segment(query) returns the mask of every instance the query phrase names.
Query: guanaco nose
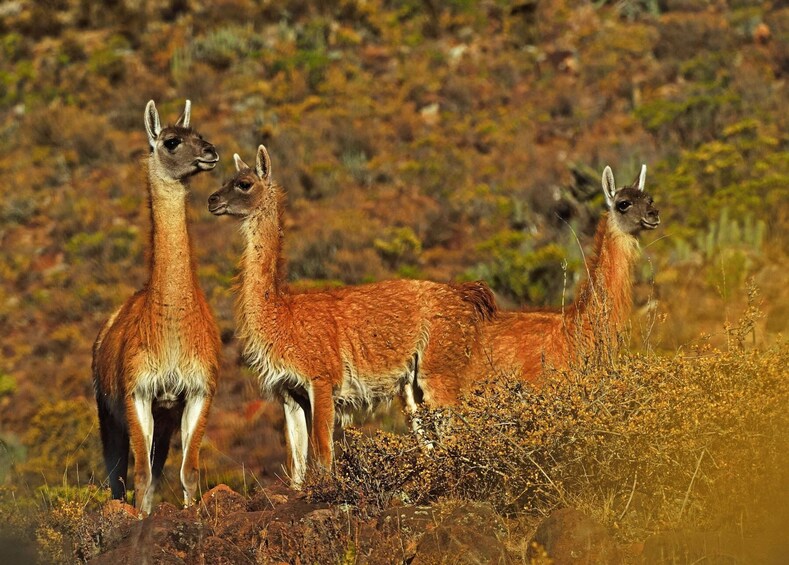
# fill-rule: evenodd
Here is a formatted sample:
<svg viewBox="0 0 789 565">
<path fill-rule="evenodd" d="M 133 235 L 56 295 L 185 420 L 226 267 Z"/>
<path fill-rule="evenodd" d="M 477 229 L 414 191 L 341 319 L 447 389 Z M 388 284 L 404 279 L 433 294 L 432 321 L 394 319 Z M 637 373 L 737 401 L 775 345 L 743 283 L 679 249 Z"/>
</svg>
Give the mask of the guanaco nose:
<svg viewBox="0 0 789 565">
<path fill-rule="evenodd" d="M 647 212 L 647 217 L 650 221 L 654 222 L 658 222 L 660 221 L 659 214 L 659 210 L 656 208 L 651 207 Z"/>
<path fill-rule="evenodd" d="M 205 142 L 202 151 L 202 158 L 207 161 L 218 161 L 218 154 L 215 149 L 215 148 L 212 144 Z"/>
<path fill-rule="evenodd" d="M 209 196 L 208 201 L 209 205 L 213 205 L 219 202 L 220 198 L 218 194 L 219 193 L 214 193 Z"/>
</svg>

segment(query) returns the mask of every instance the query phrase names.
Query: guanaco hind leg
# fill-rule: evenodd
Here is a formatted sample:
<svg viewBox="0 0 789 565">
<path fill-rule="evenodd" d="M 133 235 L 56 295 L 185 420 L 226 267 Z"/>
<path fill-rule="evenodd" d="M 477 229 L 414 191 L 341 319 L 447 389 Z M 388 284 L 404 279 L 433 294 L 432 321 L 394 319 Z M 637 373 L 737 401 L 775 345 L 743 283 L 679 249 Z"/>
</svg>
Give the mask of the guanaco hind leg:
<svg viewBox="0 0 789 565">
<path fill-rule="evenodd" d="M 423 441 L 423 445 L 425 449 L 430 450 L 433 448 L 432 442 L 424 439 L 425 434 L 421 418 L 417 415 L 419 406 L 423 401 L 424 393 L 420 387 L 420 385 L 417 381 L 417 372 L 415 369 L 413 373 L 405 383 L 403 389 L 403 400 L 405 404 L 405 410 L 407 418 L 415 435 Z"/>
<path fill-rule="evenodd" d="M 291 395 L 285 394 L 283 400 L 285 417 L 286 439 L 289 450 L 291 482 L 294 489 L 302 486 L 306 473 L 306 467 L 309 444 L 309 438 L 306 413 L 303 406 Z"/>
<path fill-rule="evenodd" d="M 152 480 L 155 489 L 158 489 L 159 481 L 162 475 L 164 466 L 169 453 L 171 437 L 180 422 L 179 414 L 173 415 L 163 411 L 158 412 L 154 409 L 154 435 L 151 456 L 150 454 L 152 469 Z"/>
<path fill-rule="evenodd" d="M 205 428 L 205 424 L 211 403 L 211 398 L 202 396 L 187 397 L 181 421 L 181 435 L 183 448 L 183 456 L 180 474 L 184 495 L 184 506 L 188 507 L 194 498 L 198 486 L 199 466 L 199 455 L 200 447 Z"/>
<path fill-rule="evenodd" d="M 97 393 L 97 402 L 104 461 L 113 499 L 125 500 L 129 448 L 129 436 L 125 423 L 119 420 L 108 407 L 101 395 Z"/>
<path fill-rule="evenodd" d="M 153 441 L 154 423 L 152 412 L 152 398 L 133 395 L 127 408 L 130 438 L 135 461 L 134 465 L 135 471 L 135 507 L 148 514 L 151 510 L 154 488 L 152 482 L 151 464 L 150 455 Z"/>
</svg>

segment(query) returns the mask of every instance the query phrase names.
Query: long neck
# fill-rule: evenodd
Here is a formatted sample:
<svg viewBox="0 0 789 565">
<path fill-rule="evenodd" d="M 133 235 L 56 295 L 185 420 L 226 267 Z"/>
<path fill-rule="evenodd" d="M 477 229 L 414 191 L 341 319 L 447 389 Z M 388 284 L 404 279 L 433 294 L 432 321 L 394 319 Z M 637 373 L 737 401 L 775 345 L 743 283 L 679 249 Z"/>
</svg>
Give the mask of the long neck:
<svg viewBox="0 0 789 565">
<path fill-rule="evenodd" d="M 196 290 L 196 274 L 192 257 L 186 211 L 186 188 L 182 182 L 161 177 L 152 166 L 149 175 L 150 205 L 152 226 L 151 239 L 151 266 L 148 287 L 150 297 L 156 307 L 175 310 L 184 309 L 194 302 Z"/>
<path fill-rule="evenodd" d="M 281 301 L 284 290 L 284 267 L 282 263 L 282 235 L 279 219 L 276 214 L 272 217 L 271 212 L 256 211 L 244 220 L 242 230 L 245 240 L 245 249 L 241 261 L 241 283 L 237 303 L 237 309 L 240 320 L 240 334 L 247 337 L 251 331 L 257 334 L 266 333 L 266 328 L 274 323 L 276 310 Z"/>
<path fill-rule="evenodd" d="M 638 250 L 638 243 L 634 236 L 622 232 L 615 224 L 613 218 L 606 214 L 599 222 L 595 238 L 595 255 L 588 264 L 588 279 L 582 283 L 575 302 L 567 314 L 587 336 L 592 335 L 606 339 L 614 338 L 629 317 L 632 307 L 632 271 Z"/>
</svg>

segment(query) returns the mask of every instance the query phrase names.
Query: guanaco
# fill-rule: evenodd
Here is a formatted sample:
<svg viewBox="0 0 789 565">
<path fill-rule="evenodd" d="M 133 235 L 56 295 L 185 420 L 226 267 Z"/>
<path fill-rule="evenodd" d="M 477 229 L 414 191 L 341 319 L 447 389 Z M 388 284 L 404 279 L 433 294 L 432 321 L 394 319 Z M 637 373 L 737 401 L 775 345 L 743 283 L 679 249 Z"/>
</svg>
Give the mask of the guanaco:
<svg viewBox="0 0 789 565">
<path fill-rule="evenodd" d="M 659 213 L 650 195 L 645 192 L 646 165 L 642 165 L 640 173 L 630 186 L 616 189 L 612 168 L 606 166 L 602 178 L 603 190 L 609 212 L 600 219 L 596 232 L 594 256 L 587 266 L 588 278 L 582 283 L 572 304 L 562 309 L 538 309 L 513 312 L 500 312 L 495 320 L 485 325 L 482 341 L 482 355 L 476 356 L 468 367 L 470 377 L 477 378 L 486 375 L 513 375 L 532 382 L 540 376 L 544 367 L 565 368 L 582 352 L 592 347 L 596 340 L 614 340 L 629 317 L 632 306 L 632 268 L 638 256 L 639 245 L 636 237 L 643 231 L 656 229 L 660 222 Z"/>
<path fill-rule="evenodd" d="M 93 348 L 93 379 L 97 401 L 104 458 L 113 498 L 125 499 L 129 443 L 134 456 L 134 505 L 144 513 L 150 513 L 154 491 L 167 457 L 171 436 L 180 421 L 183 458 L 180 473 L 186 507 L 193 499 L 197 490 L 199 450 L 216 385 L 221 345 L 217 326 L 198 282 L 188 228 L 186 201 L 190 176 L 213 169 L 218 161 L 216 149 L 190 126 L 191 103 L 187 100 L 184 111 L 174 126 L 162 126 L 153 100 L 146 105 L 144 121 L 151 150 L 148 160 L 148 188 L 151 225 L 149 278 L 144 287 L 125 302 L 102 327 Z"/>
<path fill-rule="evenodd" d="M 482 282 L 448 284 L 411 280 L 393 280 L 316 292 L 294 292 L 288 289 L 282 252 L 284 193 L 271 179 L 271 162 L 265 146 L 259 146 L 254 170 L 235 155 L 236 174 L 209 198 L 209 210 L 216 215 L 241 216 L 245 250 L 241 259 L 236 305 L 237 332 L 244 345 L 245 360 L 257 372 L 261 392 L 283 402 L 291 482 L 297 488 L 304 480 L 310 445 L 319 463 L 330 468 L 333 457 L 332 434 L 336 415 L 345 423 L 352 409 L 369 409 L 398 395 L 403 400 L 406 411 L 412 415 L 421 401 L 430 407 L 455 403 L 462 384 L 459 377 L 476 350 L 481 323 L 495 317 L 496 307 L 491 290 Z"/>
</svg>

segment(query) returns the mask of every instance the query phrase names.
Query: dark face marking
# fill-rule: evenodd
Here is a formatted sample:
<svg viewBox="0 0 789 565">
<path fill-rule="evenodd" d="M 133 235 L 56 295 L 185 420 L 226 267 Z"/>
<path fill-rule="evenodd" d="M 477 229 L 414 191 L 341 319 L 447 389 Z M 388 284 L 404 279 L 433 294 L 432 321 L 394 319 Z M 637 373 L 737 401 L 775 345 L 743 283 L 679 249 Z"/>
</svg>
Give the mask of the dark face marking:
<svg viewBox="0 0 789 565">
<path fill-rule="evenodd" d="M 628 234 L 635 235 L 642 231 L 655 229 L 660 223 L 659 211 L 654 205 L 652 197 L 647 193 L 631 186 L 617 190 L 615 196 L 612 214 L 619 229 Z"/>
<path fill-rule="evenodd" d="M 222 187 L 211 195 L 208 200 L 208 207 L 210 212 L 216 215 L 229 215 L 245 217 L 257 210 L 276 210 L 275 194 L 270 184 L 260 179 L 252 169 L 246 168 L 238 172 L 229 180 L 224 183 Z"/>
<path fill-rule="evenodd" d="M 173 153 L 176 149 L 183 141 L 178 137 L 174 136 L 164 140 L 163 144 L 169 152 Z"/>
<path fill-rule="evenodd" d="M 218 155 L 213 145 L 205 140 L 199 133 L 192 129 L 179 126 L 167 126 L 157 135 L 156 149 L 160 162 L 168 173 L 174 178 L 182 180 L 200 172 L 213 169 L 218 161 Z"/>
</svg>

